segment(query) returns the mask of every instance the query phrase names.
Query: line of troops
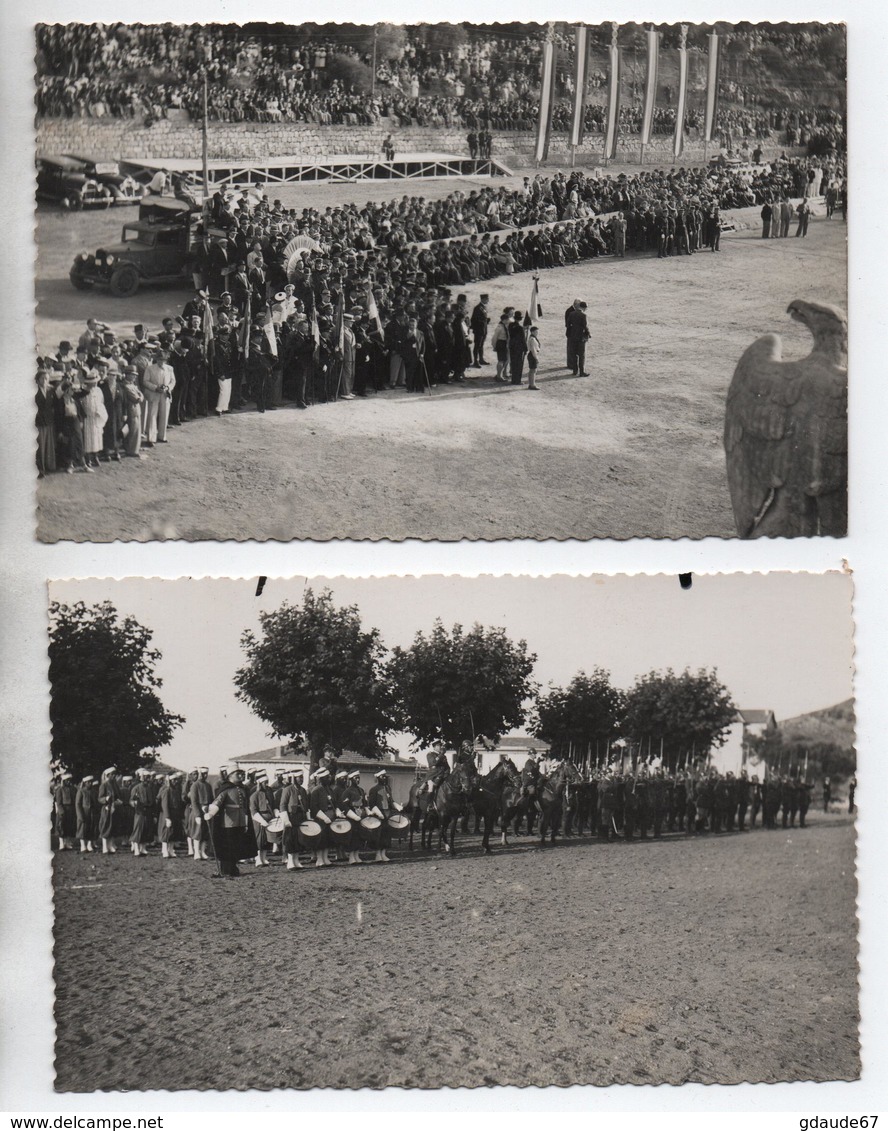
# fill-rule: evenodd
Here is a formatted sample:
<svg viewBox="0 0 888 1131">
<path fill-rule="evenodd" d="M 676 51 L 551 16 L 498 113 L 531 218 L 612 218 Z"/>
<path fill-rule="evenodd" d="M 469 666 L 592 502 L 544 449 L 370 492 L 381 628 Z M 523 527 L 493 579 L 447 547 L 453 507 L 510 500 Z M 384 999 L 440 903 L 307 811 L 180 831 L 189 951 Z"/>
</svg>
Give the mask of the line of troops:
<svg viewBox="0 0 888 1131">
<path fill-rule="evenodd" d="M 136 858 L 148 856 L 148 848 L 159 842 L 163 859 L 178 856 L 176 846 L 186 842 L 188 853 L 196 862 L 216 858 L 219 876 L 238 876 L 238 863 L 250 859 L 257 868 L 269 867 L 268 853 L 285 857 L 287 871 L 304 868 L 300 856 L 307 855 L 318 868 L 339 862 L 366 863 L 360 852 L 371 849 L 374 862 L 389 863 L 386 848 L 410 826 L 393 797 L 387 771 L 380 768 L 369 792 L 360 785 L 360 771 L 340 770 L 333 755 L 323 757 L 304 788 L 302 770 L 276 774 L 272 782 L 265 771 L 251 773 L 249 782 L 243 771 L 221 768 L 217 779 L 210 781 L 208 766 L 162 774 L 139 768 L 134 775 L 121 775 L 114 766 L 108 767 L 98 779 L 86 774 L 77 785 L 69 772 L 62 773 L 53 788 L 53 827 L 60 851 L 74 850 L 78 841 L 82 853 L 114 854 L 125 844 Z"/>
<path fill-rule="evenodd" d="M 761 813 L 761 827 L 767 829 L 800 827 L 804 829 L 815 786 L 800 775 L 771 776 L 760 782 L 757 775 L 721 773 L 714 769 L 668 771 L 642 764 L 634 769 L 611 768 L 586 772 L 583 782 L 569 786 L 563 810 L 564 836 L 582 835 L 587 827 L 602 840 L 644 838 L 677 831 L 691 834 L 754 829 Z M 551 770 L 551 759 L 531 758 L 521 772 L 522 787 L 532 796 L 540 777 Z M 831 799 L 830 780 L 824 779 L 823 808 L 826 813 Z M 532 808 L 526 810 L 529 834 L 533 829 L 534 816 Z M 853 811 L 855 779 L 851 778 L 849 811 Z"/>
</svg>

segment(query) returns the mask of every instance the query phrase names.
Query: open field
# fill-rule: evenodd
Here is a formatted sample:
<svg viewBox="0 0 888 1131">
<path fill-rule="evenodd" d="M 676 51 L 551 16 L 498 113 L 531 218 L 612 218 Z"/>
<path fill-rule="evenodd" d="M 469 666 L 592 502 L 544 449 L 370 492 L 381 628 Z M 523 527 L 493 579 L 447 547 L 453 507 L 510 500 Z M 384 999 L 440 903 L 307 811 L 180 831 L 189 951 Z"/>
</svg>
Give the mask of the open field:
<svg viewBox="0 0 888 1131">
<path fill-rule="evenodd" d="M 659 261 L 655 258 L 604 259 L 541 273 L 541 399 L 492 382 L 492 365 L 462 387 L 437 388 L 429 398 L 394 391 L 360 400 L 261 416 L 252 411 L 173 429 L 169 445 L 91 476 L 51 476 L 38 485 L 38 533 L 41 540 L 328 538 L 457 539 L 734 536 L 721 439 L 726 391 L 739 355 L 757 337 L 772 330 L 784 335 L 786 358 L 807 354 L 811 337 L 784 313 L 795 298 L 846 305 L 846 225 L 817 211 L 806 240 L 762 241 L 754 208 L 740 217 L 750 228 L 723 238 L 721 251 Z M 77 337 L 90 313 L 126 333 L 139 320 L 156 329 L 162 316 L 180 311 L 189 291 L 146 291 L 127 301 L 73 290 L 66 276 L 75 253 L 117 238 L 120 225 L 134 209 L 74 215 L 38 209 L 37 326 L 39 346 L 54 349 L 61 337 Z M 300 206 L 412 193 L 433 196 L 474 185 L 467 180 L 279 189 L 284 204 Z M 572 379 L 564 367 L 563 311 L 575 296 L 587 299 L 592 337 L 586 358 L 592 377 Z M 529 272 L 465 287 L 471 304 L 488 291 L 494 313 L 507 304 L 527 307 L 531 283 Z"/>
<path fill-rule="evenodd" d="M 811 811 L 810 828 L 602 845 L 586 837 L 541 850 L 525 838 L 485 859 L 473 838 L 455 858 L 396 852 L 393 865 L 284 872 L 280 864 L 227 881 L 210 882 L 211 862 L 58 854 L 55 865 L 57 1086 L 58 1091 L 343 1087 L 705 1083 L 854 1079 L 859 1075 L 854 849 L 852 819 Z"/>
</svg>

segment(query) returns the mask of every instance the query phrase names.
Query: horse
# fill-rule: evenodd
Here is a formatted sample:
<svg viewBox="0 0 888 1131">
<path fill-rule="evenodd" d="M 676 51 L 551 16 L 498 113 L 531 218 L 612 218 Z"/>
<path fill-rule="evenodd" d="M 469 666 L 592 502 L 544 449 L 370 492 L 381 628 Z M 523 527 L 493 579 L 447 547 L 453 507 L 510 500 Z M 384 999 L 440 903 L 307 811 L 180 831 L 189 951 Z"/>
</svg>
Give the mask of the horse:
<svg viewBox="0 0 888 1131">
<path fill-rule="evenodd" d="M 467 813 L 470 794 L 474 782 L 465 764 L 458 763 L 450 773 L 439 785 L 434 795 L 424 794 L 431 799 L 422 822 L 421 845 L 423 850 L 431 849 L 431 833 L 436 823 L 440 830 L 439 848 L 455 856 L 455 836 L 459 819 Z"/>
<path fill-rule="evenodd" d="M 569 783 L 575 784 L 582 781 L 582 776 L 574 764 L 568 761 L 563 761 L 550 773 L 540 778 L 537 803 L 541 813 L 540 828 L 541 845 L 545 846 L 547 833 L 551 830 L 550 843 L 554 844 L 556 835 L 559 829 L 564 801 L 565 792 Z"/>
<path fill-rule="evenodd" d="M 470 800 L 476 815 L 484 820 L 482 846 L 484 853 L 490 853 L 490 836 L 497 820 L 502 818 L 504 810 L 504 796 L 509 787 L 520 786 L 517 768 L 509 758 L 498 762 L 485 776 L 475 776 Z"/>
</svg>

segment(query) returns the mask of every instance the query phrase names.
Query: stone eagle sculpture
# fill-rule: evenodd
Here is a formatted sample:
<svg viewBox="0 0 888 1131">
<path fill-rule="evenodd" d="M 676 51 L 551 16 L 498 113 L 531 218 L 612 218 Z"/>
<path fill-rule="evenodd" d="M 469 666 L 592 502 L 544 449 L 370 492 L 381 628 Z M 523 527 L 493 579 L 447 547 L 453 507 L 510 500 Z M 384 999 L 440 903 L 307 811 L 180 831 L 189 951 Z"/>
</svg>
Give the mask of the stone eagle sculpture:
<svg viewBox="0 0 888 1131">
<path fill-rule="evenodd" d="M 847 531 L 847 315 L 836 307 L 795 299 L 786 312 L 809 328 L 815 341 L 813 351 L 801 361 L 783 361 L 781 336 L 767 333 L 746 349 L 736 368 L 727 396 L 724 437 L 728 481 L 737 530 L 740 538 L 815 536 L 843 537 Z"/>
</svg>

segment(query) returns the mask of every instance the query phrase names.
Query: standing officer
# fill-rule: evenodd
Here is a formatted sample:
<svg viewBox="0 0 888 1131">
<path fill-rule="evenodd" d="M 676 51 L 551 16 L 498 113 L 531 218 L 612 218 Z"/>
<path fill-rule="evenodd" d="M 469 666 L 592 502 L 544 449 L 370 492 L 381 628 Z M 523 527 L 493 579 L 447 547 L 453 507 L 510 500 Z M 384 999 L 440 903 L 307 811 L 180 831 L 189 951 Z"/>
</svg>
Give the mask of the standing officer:
<svg viewBox="0 0 888 1131">
<path fill-rule="evenodd" d="M 566 328 L 568 363 L 568 367 L 572 367 L 573 376 L 585 377 L 590 375 L 585 369 L 585 355 L 586 343 L 590 337 L 586 313 L 587 303 L 576 300 L 566 314 Z"/>
<path fill-rule="evenodd" d="M 477 305 L 473 309 L 470 321 L 470 326 L 473 336 L 473 367 L 478 368 L 489 363 L 484 356 L 484 350 L 490 319 L 488 311 L 489 295 L 482 294 Z"/>
<path fill-rule="evenodd" d="M 237 769 L 231 772 L 230 779 L 219 782 L 215 798 L 205 811 L 205 818 L 212 822 L 210 834 L 220 872 L 213 878 L 225 877 L 232 878 L 239 876 L 238 861 L 256 855 L 256 846 L 249 820 L 249 797 L 244 785 L 243 770 Z"/>
</svg>

